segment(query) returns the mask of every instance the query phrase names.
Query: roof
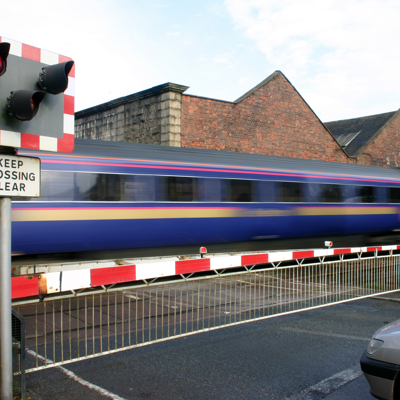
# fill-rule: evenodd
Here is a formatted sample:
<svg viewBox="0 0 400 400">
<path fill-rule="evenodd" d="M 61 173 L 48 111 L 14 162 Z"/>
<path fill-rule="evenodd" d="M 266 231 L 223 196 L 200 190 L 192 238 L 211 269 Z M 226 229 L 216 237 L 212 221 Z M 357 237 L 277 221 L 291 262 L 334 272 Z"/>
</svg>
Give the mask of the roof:
<svg viewBox="0 0 400 400">
<path fill-rule="evenodd" d="M 393 117 L 396 112 L 395 111 L 386 113 L 369 116 L 350 119 L 324 123 L 325 126 L 331 133 L 342 147 L 348 156 L 356 156 L 363 146 L 378 133 L 381 128 Z"/>
<path fill-rule="evenodd" d="M 75 113 L 75 118 L 77 119 L 85 117 L 96 113 L 100 113 L 104 111 L 109 110 L 128 103 L 134 101 L 143 99 L 148 97 L 153 96 L 159 95 L 168 92 L 175 92 L 182 93 L 188 89 L 189 87 L 181 85 L 168 82 L 168 83 L 163 84 L 123 97 L 112 100 L 108 102 L 91 107 L 87 109 L 82 110 Z"/>
</svg>

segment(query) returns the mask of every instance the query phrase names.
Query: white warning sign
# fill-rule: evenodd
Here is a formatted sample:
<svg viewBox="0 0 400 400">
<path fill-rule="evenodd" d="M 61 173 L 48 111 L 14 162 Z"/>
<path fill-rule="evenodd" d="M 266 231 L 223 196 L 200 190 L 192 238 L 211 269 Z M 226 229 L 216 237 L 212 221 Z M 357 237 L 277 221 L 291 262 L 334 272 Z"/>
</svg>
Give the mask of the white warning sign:
<svg viewBox="0 0 400 400">
<path fill-rule="evenodd" d="M 0 154 L 0 197 L 40 197 L 40 178 L 41 166 L 39 158 L 4 155 Z"/>
</svg>

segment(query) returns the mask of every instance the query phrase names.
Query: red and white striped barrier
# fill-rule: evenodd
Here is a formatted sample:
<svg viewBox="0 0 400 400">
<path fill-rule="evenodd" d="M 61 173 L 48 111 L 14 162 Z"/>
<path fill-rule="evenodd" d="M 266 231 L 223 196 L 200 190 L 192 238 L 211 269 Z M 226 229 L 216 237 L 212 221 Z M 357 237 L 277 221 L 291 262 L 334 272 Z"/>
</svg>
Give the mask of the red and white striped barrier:
<svg viewBox="0 0 400 400">
<path fill-rule="evenodd" d="M 78 264 L 48 265 L 42 267 L 46 272 L 12 278 L 12 298 L 16 299 L 34 296 L 71 291 L 94 287 L 98 287 L 122 283 L 154 279 L 168 276 L 183 275 L 206 271 L 219 270 L 270 263 L 277 263 L 283 261 L 329 256 L 353 253 L 362 253 L 378 251 L 400 250 L 400 245 L 392 245 L 392 246 L 328 249 L 293 251 L 274 251 L 263 253 L 246 253 L 229 255 L 225 254 L 210 255 L 204 258 L 200 257 L 182 260 L 176 257 L 166 257 L 158 259 L 143 259 L 133 263 L 128 262 L 123 265 L 113 261 L 83 262 Z M 41 267 L 36 265 L 36 270 L 40 271 Z"/>
</svg>

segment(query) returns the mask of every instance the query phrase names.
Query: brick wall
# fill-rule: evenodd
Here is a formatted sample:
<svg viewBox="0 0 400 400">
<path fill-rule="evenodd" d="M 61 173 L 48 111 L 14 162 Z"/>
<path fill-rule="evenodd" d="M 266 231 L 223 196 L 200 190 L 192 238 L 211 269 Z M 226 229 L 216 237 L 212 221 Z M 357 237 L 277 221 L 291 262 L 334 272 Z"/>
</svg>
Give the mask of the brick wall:
<svg viewBox="0 0 400 400">
<path fill-rule="evenodd" d="M 282 73 L 277 71 L 250 91 L 233 103 L 182 94 L 182 111 L 181 146 L 232 151 L 321 160 L 343 162 L 348 162 L 348 158 L 334 139 L 300 95 Z"/>
<path fill-rule="evenodd" d="M 394 115 L 374 136 L 360 151 L 357 157 L 357 164 L 382 166 L 389 167 L 400 167 L 400 109 Z"/>
<path fill-rule="evenodd" d="M 76 113 L 75 133 L 78 138 L 116 141 L 222 150 L 331 161 L 344 162 L 355 162 L 348 158 L 336 141 L 296 90 L 281 72 L 277 71 L 272 75 L 234 102 L 223 101 L 183 94 L 187 87 L 171 83 L 165 84 L 93 107 Z"/>
</svg>

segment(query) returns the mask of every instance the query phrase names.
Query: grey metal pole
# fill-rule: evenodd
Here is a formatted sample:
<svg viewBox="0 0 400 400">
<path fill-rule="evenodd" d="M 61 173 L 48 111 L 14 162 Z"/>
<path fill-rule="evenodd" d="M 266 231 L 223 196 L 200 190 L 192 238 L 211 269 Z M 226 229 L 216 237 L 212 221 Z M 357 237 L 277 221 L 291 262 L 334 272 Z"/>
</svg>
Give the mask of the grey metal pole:
<svg viewBox="0 0 400 400">
<path fill-rule="evenodd" d="M 11 286 L 11 198 L 0 198 L 0 344 L 1 392 L 1 400 L 12 400 L 13 396 L 12 381 L 13 374 L 12 371 L 12 337 Z"/>
</svg>

